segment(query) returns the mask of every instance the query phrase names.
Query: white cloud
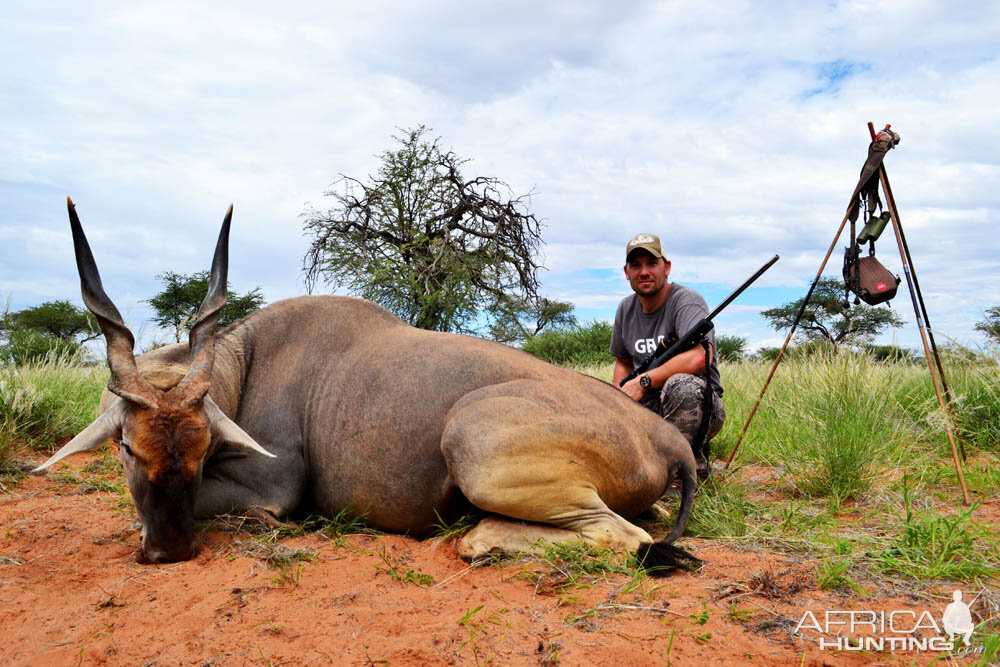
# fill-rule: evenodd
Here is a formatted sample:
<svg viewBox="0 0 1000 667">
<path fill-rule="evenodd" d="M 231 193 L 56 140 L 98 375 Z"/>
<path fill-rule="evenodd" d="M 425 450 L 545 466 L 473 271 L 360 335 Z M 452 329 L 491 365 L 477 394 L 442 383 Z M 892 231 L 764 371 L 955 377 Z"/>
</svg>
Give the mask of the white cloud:
<svg viewBox="0 0 1000 667">
<path fill-rule="evenodd" d="M 934 326 L 966 342 L 979 340 L 971 326 L 996 300 L 1000 121 L 997 101 L 999 9 L 989 4 L 890 3 L 766 4 L 756 3 L 498 3 L 455 8 L 442 2 L 410 4 L 108 3 L 10 7 L 0 28 L 0 123 L 0 177 L 6 205 L 0 215 L 0 295 L 13 292 L 14 307 L 77 295 L 62 197 L 70 193 L 78 203 L 111 296 L 134 305 L 157 289 L 153 276 L 166 269 L 190 272 L 206 268 L 217 228 L 228 202 L 235 202 L 231 277 L 240 292 L 260 284 L 269 300 L 302 292 L 299 270 L 306 245 L 299 217 L 307 203 L 324 208 L 322 193 L 340 172 L 361 177 L 374 170 L 396 127 L 427 124 L 461 155 L 473 158 L 468 169 L 502 177 L 519 193 L 535 188 L 534 211 L 546 221 L 546 285 L 581 308 L 612 308 L 628 290 L 624 279 L 587 279 L 581 270 L 621 271 L 623 243 L 638 230 L 658 232 L 669 249 L 677 280 L 733 288 L 776 251 L 783 257 L 759 285 L 806 291 L 833 237 L 866 154 L 868 120 L 894 123 L 904 140 L 885 160 Z M 901 272 L 893 241 L 886 235 L 877 252 L 891 270 Z M 838 274 L 844 241 L 834 248 L 827 274 Z M 905 290 L 895 308 L 913 319 Z M 747 311 L 741 327 L 767 328 Z"/>
</svg>

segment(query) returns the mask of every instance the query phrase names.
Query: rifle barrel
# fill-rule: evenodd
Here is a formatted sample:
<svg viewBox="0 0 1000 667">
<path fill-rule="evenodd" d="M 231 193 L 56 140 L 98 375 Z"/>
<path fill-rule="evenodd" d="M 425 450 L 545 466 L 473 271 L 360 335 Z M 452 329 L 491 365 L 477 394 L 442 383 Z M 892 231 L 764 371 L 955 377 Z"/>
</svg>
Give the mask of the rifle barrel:
<svg viewBox="0 0 1000 667">
<path fill-rule="evenodd" d="M 714 326 L 712 319 L 743 292 L 779 259 L 779 255 L 775 254 L 773 258 L 765 264 L 707 316 L 681 338 L 668 347 L 665 340 L 660 343 L 655 352 L 649 356 L 620 381 L 619 386 L 623 386 L 624 384 L 650 368 L 658 366 L 662 362 L 683 351 L 681 347 L 693 344 L 692 337 L 704 337 Z"/>
<path fill-rule="evenodd" d="M 754 282 L 775 263 L 779 260 L 779 255 L 775 254 L 773 258 L 766 263 L 726 299 L 709 314 L 707 319 L 711 320 L 734 300 Z"/>
</svg>

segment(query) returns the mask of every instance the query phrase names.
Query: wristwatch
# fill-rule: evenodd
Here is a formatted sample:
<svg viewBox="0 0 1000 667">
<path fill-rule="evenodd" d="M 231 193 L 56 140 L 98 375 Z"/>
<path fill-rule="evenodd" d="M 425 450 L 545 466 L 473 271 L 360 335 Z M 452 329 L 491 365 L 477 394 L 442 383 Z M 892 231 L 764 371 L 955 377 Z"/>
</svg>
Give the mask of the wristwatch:
<svg viewBox="0 0 1000 667">
<path fill-rule="evenodd" d="M 648 374 L 642 374 L 639 379 L 639 385 L 644 389 L 649 389 L 651 386 L 651 379 Z"/>
</svg>

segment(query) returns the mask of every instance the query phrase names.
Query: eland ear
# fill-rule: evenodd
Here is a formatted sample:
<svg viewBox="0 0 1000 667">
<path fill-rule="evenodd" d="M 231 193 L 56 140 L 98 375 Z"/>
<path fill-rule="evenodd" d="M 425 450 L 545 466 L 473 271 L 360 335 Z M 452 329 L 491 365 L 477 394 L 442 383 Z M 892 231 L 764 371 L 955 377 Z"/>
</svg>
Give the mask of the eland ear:
<svg viewBox="0 0 1000 667">
<path fill-rule="evenodd" d="M 217 440 L 254 451 L 268 457 L 275 458 L 277 457 L 265 449 L 231 419 L 225 415 L 209 395 L 205 395 L 203 405 L 205 413 L 209 421 L 212 434 Z"/>
<path fill-rule="evenodd" d="M 127 407 L 126 401 L 118 397 L 104 413 L 66 444 L 50 458 L 31 472 L 36 473 L 40 472 L 65 458 L 77 453 L 98 449 L 107 439 L 120 439 Z"/>
</svg>

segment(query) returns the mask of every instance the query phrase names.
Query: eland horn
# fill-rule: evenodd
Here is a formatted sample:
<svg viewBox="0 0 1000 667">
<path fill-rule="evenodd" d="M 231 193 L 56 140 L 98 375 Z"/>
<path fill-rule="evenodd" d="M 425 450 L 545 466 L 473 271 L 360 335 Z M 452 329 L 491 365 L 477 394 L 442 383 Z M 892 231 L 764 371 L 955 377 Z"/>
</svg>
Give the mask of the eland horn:
<svg viewBox="0 0 1000 667">
<path fill-rule="evenodd" d="M 215 250 L 207 293 L 199 308 L 189 334 L 190 364 L 189 370 L 177 387 L 184 397 L 184 404 L 190 405 L 201 401 L 211 386 L 211 373 L 215 357 L 214 334 L 221 310 L 227 301 L 228 261 L 228 244 L 233 208 L 231 203 L 224 219 Z"/>
<path fill-rule="evenodd" d="M 127 400 L 151 408 L 157 408 L 156 392 L 139 374 L 133 353 L 134 337 L 130 330 L 125 326 L 118 310 L 104 291 L 98 269 L 72 200 L 67 196 L 67 204 L 73 237 L 76 261 L 81 281 L 81 290 L 84 303 L 96 317 L 107 344 L 107 357 L 111 375 L 108 385 L 110 391 Z"/>
</svg>

